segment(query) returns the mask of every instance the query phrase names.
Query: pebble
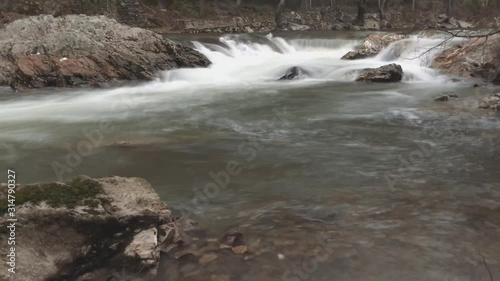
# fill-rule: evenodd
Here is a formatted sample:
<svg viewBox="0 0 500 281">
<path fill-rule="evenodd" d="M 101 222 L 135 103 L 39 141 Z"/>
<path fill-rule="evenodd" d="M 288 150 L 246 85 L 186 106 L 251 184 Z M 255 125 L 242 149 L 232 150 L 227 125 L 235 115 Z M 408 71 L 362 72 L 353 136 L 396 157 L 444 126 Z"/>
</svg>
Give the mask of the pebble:
<svg viewBox="0 0 500 281">
<path fill-rule="evenodd" d="M 248 247 L 246 246 L 240 245 L 242 246 L 237 246 L 232 248 L 233 253 L 238 254 L 244 254 L 248 252 Z"/>
<path fill-rule="evenodd" d="M 217 255 L 212 253 L 213 254 L 206 254 L 201 257 L 199 261 L 202 265 L 209 263 L 217 259 L 218 257 Z"/>
</svg>

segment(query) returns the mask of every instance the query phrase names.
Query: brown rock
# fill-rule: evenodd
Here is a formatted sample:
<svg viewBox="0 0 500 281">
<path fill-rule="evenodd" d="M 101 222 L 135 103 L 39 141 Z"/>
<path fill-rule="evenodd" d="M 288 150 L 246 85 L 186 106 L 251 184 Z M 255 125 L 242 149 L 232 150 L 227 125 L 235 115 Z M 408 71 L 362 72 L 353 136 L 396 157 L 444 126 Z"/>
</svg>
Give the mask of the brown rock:
<svg viewBox="0 0 500 281">
<path fill-rule="evenodd" d="M 233 247 L 239 246 L 244 244 L 243 239 L 244 235 L 241 232 L 237 231 L 230 231 L 226 233 L 221 240 L 221 243 Z"/>
<path fill-rule="evenodd" d="M 201 257 L 199 261 L 200 263 L 200 264 L 204 265 L 209 263 L 217 259 L 219 257 L 215 254 L 211 253 L 210 254 L 206 254 Z"/>
<path fill-rule="evenodd" d="M 248 247 L 246 246 L 240 245 L 242 246 L 237 246 L 232 248 L 233 253 L 236 254 L 244 254 L 248 252 Z"/>
<path fill-rule="evenodd" d="M 148 30 L 126 26 L 103 16 L 69 15 L 55 18 L 49 15 L 41 15 L 14 21 L 0 30 L 0 85 L 9 85 L 14 89 L 46 87 L 46 86 L 69 87 L 86 85 L 97 86 L 101 83 L 109 81 L 134 79 L 151 80 L 158 71 L 182 67 L 204 67 L 210 63 L 206 57 L 196 51 L 164 38 L 160 35 Z"/>
<path fill-rule="evenodd" d="M 487 42 L 485 38 L 473 38 L 453 47 L 449 48 L 438 55 L 435 58 L 432 65 L 435 68 L 440 69 L 442 73 L 450 75 L 483 79 L 489 82 L 500 83 L 499 71 L 500 67 L 500 56 L 496 55 L 500 52 L 500 34 L 494 34 L 496 35 L 489 36 Z"/>
</svg>

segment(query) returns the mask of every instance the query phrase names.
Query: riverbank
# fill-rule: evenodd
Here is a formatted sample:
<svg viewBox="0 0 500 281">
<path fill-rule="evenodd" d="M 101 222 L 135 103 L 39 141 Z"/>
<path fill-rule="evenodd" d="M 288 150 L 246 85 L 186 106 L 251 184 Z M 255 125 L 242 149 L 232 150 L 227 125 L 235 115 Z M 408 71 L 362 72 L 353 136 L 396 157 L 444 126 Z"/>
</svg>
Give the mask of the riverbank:
<svg viewBox="0 0 500 281">
<path fill-rule="evenodd" d="M 183 2 L 167 1 L 163 4 L 157 1 L 145 0 L 131 1 L 127 0 L 107 1 L 95 3 L 89 0 L 83 1 L 40 0 L 36 1 L 9 1 L 0 4 L 0 27 L 16 19 L 34 15 L 47 14 L 58 16 L 71 14 L 104 15 L 125 24 L 151 29 L 160 33 L 236 33 L 308 30 L 315 31 L 338 30 L 385 30 L 394 29 L 407 30 L 468 28 L 500 28 L 500 19 L 495 12 L 499 8 L 462 7 L 454 12 L 452 16 L 446 16 L 447 8 L 443 1 L 421 0 L 415 9 L 405 4 L 387 4 L 382 21 L 374 3 L 368 3 L 362 22 L 357 18 L 358 9 L 355 2 L 338 2 L 337 6 L 318 5 L 305 9 L 293 3 L 288 3 L 278 17 L 276 5 L 243 1 L 242 6 L 236 7 L 234 1 L 206 1 L 202 13 L 194 2 L 188 1 Z"/>
</svg>

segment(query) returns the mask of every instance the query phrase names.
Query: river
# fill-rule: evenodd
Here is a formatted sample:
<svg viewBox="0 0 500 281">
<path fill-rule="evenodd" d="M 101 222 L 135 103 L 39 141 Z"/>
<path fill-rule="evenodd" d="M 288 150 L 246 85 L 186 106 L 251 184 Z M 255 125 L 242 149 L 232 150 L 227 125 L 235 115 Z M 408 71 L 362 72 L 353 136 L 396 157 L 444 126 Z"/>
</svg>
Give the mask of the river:
<svg viewBox="0 0 500 281">
<path fill-rule="evenodd" d="M 361 44 L 364 33 L 320 33 L 273 35 L 170 36 L 198 49 L 213 62 L 207 69 L 181 69 L 166 72 L 156 81 L 100 90 L 78 89 L 44 89 L 25 94 L 13 94 L 6 88 L 0 89 L 1 170 L 17 169 L 18 181 L 26 183 L 67 179 L 77 175 L 143 177 L 151 183 L 170 207 L 195 219 L 206 237 L 219 237 L 227 230 L 238 229 L 245 235 L 252 253 L 248 260 L 228 256 L 204 269 L 209 272 L 228 274 L 232 280 L 385 280 L 489 280 L 483 256 L 495 277 L 500 278 L 500 123 L 498 117 L 469 111 L 467 105 L 433 102 L 434 98 L 452 91 L 460 97 L 475 97 L 498 89 L 472 87 L 474 82 L 441 75 L 429 66 L 439 48 L 431 49 L 443 38 L 416 33 L 409 39 L 389 47 L 374 58 L 351 61 L 340 60 L 341 56 Z M 391 63 L 401 64 L 405 74 L 401 83 L 381 84 L 354 82 L 352 71 Z M 275 81 L 293 65 L 306 69 L 310 76 L 298 81 Z"/>
</svg>

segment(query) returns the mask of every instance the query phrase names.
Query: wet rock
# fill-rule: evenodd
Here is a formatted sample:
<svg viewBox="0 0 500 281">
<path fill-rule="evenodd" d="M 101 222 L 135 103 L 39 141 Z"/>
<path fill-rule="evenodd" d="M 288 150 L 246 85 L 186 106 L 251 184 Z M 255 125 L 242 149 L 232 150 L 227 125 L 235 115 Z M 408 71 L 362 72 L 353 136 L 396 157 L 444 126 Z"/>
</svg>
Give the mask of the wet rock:
<svg viewBox="0 0 500 281">
<path fill-rule="evenodd" d="M 362 50 L 355 51 L 351 51 L 342 56 L 341 59 L 348 60 L 353 60 L 366 58 L 376 56 L 374 55 L 378 54 L 378 51 L 370 49 L 360 49 Z"/>
<path fill-rule="evenodd" d="M 204 265 L 213 261 L 217 259 L 219 257 L 215 254 L 211 253 L 210 254 L 206 254 L 201 257 L 199 261 L 200 263 L 200 264 Z"/>
<path fill-rule="evenodd" d="M 17 218 L 23 222 L 22 231 L 17 232 L 17 239 L 23 241 L 23 247 L 19 247 L 17 254 L 20 258 L 17 265 L 20 269 L 15 276 L 20 280 L 50 280 L 69 279 L 71 275 L 78 271 L 80 276 L 89 273 L 81 269 L 97 267 L 111 271 L 119 270 L 123 267 L 132 270 L 147 272 L 156 264 L 159 250 L 155 247 L 158 235 L 156 231 L 161 225 L 171 223 L 173 219 L 170 212 L 149 183 L 142 179 L 113 177 L 97 179 L 81 177 L 66 183 L 56 183 L 21 185 L 16 188 Z M 8 217 L 4 209 L 0 209 L 0 225 L 5 225 Z M 0 199 L 5 200 L 6 188 L 0 186 Z M 7 280 L 6 272 L 0 272 L 0 280 Z M 0 239 L 7 239 L 7 233 L 0 232 Z M 0 244 L 0 251 L 5 252 L 7 244 Z"/>
<path fill-rule="evenodd" d="M 472 28 L 473 26 L 473 24 L 465 21 L 459 20 L 458 23 L 458 27 L 466 29 Z"/>
<path fill-rule="evenodd" d="M 445 95 L 438 97 L 433 100 L 437 101 L 448 101 L 453 99 L 458 98 L 458 96 L 454 94 L 449 94 Z"/>
<path fill-rule="evenodd" d="M 22 19 L 12 22 L 0 30 L 0 85 L 9 85 L 15 89 L 48 87 L 46 86 L 71 87 L 87 85 L 96 86 L 107 81 L 130 80 L 150 80 L 154 78 L 157 71 L 181 67 L 206 67 L 210 62 L 206 57 L 196 51 L 164 38 L 159 34 L 144 29 L 132 27 L 120 24 L 115 20 L 102 16 L 69 15 L 56 18 L 50 15 L 41 15 Z"/>
<path fill-rule="evenodd" d="M 495 110 L 500 111 L 500 93 L 496 93 L 498 94 L 491 95 L 487 97 L 483 98 L 479 106 L 479 108 L 484 109 L 491 109 Z"/>
<path fill-rule="evenodd" d="M 356 51 L 351 51 L 344 55 L 341 59 L 351 60 L 364 58 L 371 57 L 376 55 L 385 48 L 391 44 L 398 41 L 408 38 L 408 35 L 392 33 L 376 33 L 368 36 L 364 40 L 362 48 Z"/>
<path fill-rule="evenodd" d="M 248 252 L 248 247 L 243 245 L 239 246 L 237 246 L 232 248 L 232 252 L 235 254 L 244 254 Z"/>
<path fill-rule="evenodd" d="M 228 231 L 223 237 L 220 242 L 227 246 L 234 247 L 240 246 L 244 244 L 244 239 L 243 241 L 244 236 L 241 232 L 237 231 Z"/>
<path fill-rule="evenodd" d="M 158 234 L 157 229 L 153 227 L 149 229 L 141 231 L 135 235 L 132 241 L 126 248 L 124 252 L 124 255 L 134 258 L 140 259 L 143 264 L 147 266 L 155 265 L 159 257 L 159 251 L 155 250 L 158 243 L 157 233 Z"/>
<path fill-rule="evenodd" d="M 355 80 L 357 81 L 370 82 L 397 82 L 402 81 L 403 71 L 400 65 L 394 64 L 388 64 L 390 65 L 385 65 L 378 68 L 370 68 L 362 70 L 358 76 Z"/>
<path fill-rule="evenodd" d="M 302 68 L 298 67 L 292 67 L 281 77 L 277 80 L 296 80 L 304 78 L 306 76 L 305 72 Z"/>
</svg>

